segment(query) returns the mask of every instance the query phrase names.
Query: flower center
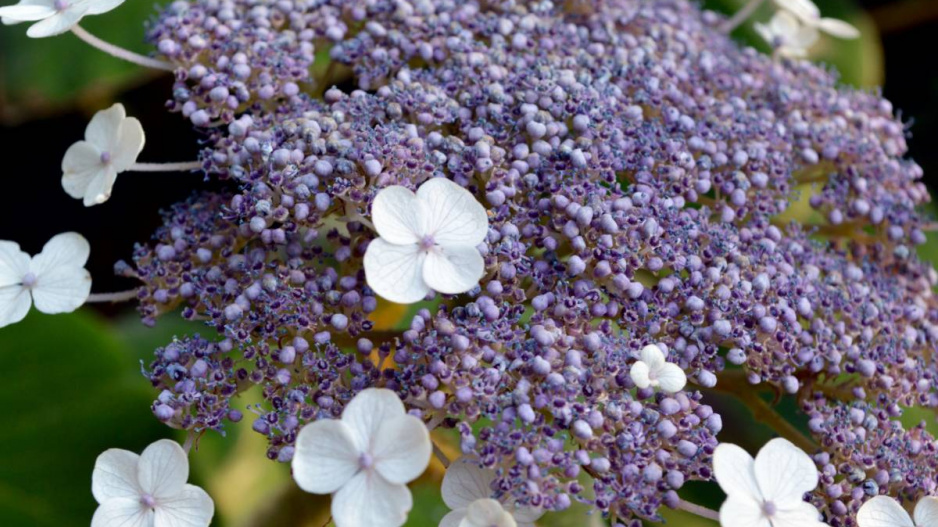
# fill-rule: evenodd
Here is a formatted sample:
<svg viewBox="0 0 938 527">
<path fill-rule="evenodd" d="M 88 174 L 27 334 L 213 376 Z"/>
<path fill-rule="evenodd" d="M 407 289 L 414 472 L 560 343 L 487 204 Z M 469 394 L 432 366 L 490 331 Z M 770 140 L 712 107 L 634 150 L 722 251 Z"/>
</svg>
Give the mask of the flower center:
<svg viewBox="0 0 938 527">
<path fill-rule="evenodd" d="M 428 251 L 433 248 L 436 244 L 434 239 L 432 235 L 426 235 L 421 239 L 419 243 L 420 249 L 424 251 Z"/>
<path fill-rule="evenodd" d="M 23 277 L 21 282 L 24 288 L 31 288 L 35 286 L 38 280 L 38 278 L 35 274 L 31 272 L 27 272 Z"/>
<path fill-rule="evenodd" d="M 763 505 L 762 510 L 766 517 L 770 518 L 775 515 L 777 511 L 777 507 L 774 503 L 770 501 L 766 501 Z"/>
<path fill-rule="evenodd" d="M 140 503 L 147 508 L 153 509 L 156 505 L 156 500 L 152 495 L 148 494 L 144 494 L 140 499 Z"/>
<path fill-rule="evenodd" d="M 100 154 L 100 160 L 102 164 L 108 164 L 111 160 L 111 155 L 109 152 L 105 151 Z"/>
<path fill-rule="evenodd" d="M 68 0 L 55 0 L 54 4 L 54 8 L 58 11 L 62 11 L 66 10 L 69 6 L 69 4 Z"/>
<path fill-rule="evenodd" d="M 374 463 L 373 457 L 368 453 L 362 453 L 359 459 L 359 464 L 360 468 L 366 470 L 372 467 Z"/>
</svg>

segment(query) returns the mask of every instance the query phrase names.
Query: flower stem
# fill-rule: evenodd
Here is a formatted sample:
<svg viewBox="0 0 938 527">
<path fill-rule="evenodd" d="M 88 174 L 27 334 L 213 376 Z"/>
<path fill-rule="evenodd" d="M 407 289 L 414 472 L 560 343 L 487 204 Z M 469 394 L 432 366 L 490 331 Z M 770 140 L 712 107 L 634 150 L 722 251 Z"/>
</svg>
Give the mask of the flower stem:
<svg viewBox="0 0 938 527">
<path fill-rule="evenodd" d="M 157 163 L 135 163 L 130 168 L 131 171 L 144 172 L 181 172 L 197 170 L 202 168 L 202 164 L 199 160 L 192 162 Z"/>
<path fill-rule="evenodd" d="M 105 293 L 91 294 L 86 301 L 86 303 L 116 303 L 123 302 L 135 299 L 137 296 L 137 289 L 110 293 Z"/>
<path fill-rule="evenodd" d="M 433 448 L 433 452 L 434 454 L 445 468 L 447 468 L 450 466 L 451 462 L 449 458 L 446 455 L 438 446 L 435 442 L 432 442 Z"/>
<path fill-rule="evenodd" d="M 745 5 L 730 18 L 721 25 L 719 29 L 725 34 L 729 34 L 738 27 L 757 10 L 765 0 L 749 0 L 749 2 Z"/>
<path fill-rule="evenodd" d="M 677 506 L 677 509 L 685 511 L 703 518 L 719 522 L 720 518 L 718 512 L 708 508 L 682 500 L 680 500 Z"/>
<path fill-rule="evenodd" d="M 112 56 L 145 67 L 167 71 L 173 71 L 177 68 L 173 64 L 141 55 L 104 41 L 90 33 L 79 25 L 76 25 L 70 30 L 80 39 L 92 46 Z"/>
</svg>

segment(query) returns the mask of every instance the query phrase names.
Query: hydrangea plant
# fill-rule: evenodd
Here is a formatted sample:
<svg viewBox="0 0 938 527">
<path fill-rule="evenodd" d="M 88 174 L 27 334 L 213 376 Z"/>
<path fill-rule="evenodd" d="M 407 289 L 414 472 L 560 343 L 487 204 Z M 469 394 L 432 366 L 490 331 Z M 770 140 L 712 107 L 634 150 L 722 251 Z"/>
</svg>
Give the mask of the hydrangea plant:
<svg viewBox="0 0 938 527">
<path fill-rule="evenodd" d="M 223 191 L 197 194 L 163 212 L 163 226 L 115 271 L 140 283 L 132 292 L 84 296 L 89 301 L 134 300 L 145 325 L 171 315 L 204 322 L 206 331 L 167 342 L 144 371 L 156 394 L 151 412 L 168 426 L 189 431 L 186 453 L 200 435 L 246 418 L 239 394 L 256 388 L 265 402 L 248 413 L 273 462 L 290 464 L 301 489 L 332 495 L 337 526 L 401 526 L 414 503 L 405 485 L 425 470 L 431 451 L 450 465 L 427 431 L 453 430 L 462 453 L 444 482 L 444 497 L 454 510 L 442 526 L 529 525 L 581 501 L 619 527 L 660 520 L 663 507 L 683 509 L 732 527 L 854 526 L 913 525 L 904 507 L 916 502 L 916 524 L 933 525 L 932 501 L 938 492 L 938 443 L 920 426 L 905 428 L 895 419 L 911 406 L 938 408 L 934 353 L 938 339 L 937 273 L 914 252 L 933 225 L 916 209 L 930 200 L 919 166 L 906 157 L 906 127 L 880 95 L 841 86 L 833 72 L 801 58 L 823 33 L 846 39 L 859 33 L 846 23 L 825 18 L 809 0 L 776 0 L 778 14 L 758 30 L 777 51 L 769 57 L 727 36 L 763 2 L 754 0 L 730 20 L 686 0 L 178 0 L 165 7 L 146 29 L 153 56 L 135 55 L 105 43 L 76 24 L 82 16 L 102 13 L 122 3 L 110 0 L 26 1 L 0 10 L 5 22 L 36 21 L 31 37 L 68 31 L 111 54 L 176 76 L 165 106 L 201 131 L 203 150 L 195 163 L 136 163 L 145 142 L 140 124 L 117 106 L 95 116 L 85 138 L 64 156 L 63 187 L 90 207 L 109 198 L 118 173 L 139 170 L 197 171 L 225 183 Z M 735 396 L 785 439 L 772 440 L 756 458 L 720 439 L 722 420 L 704 397 L 715 389 Z M 166 520 L 149 481 L 121 484 L 141 495 L 136 524 L 96 515 L 96 525 L 205 526 L 212 515 L 201 493 L 191 492 L 193 513 Z M 27 262 L 15 249 L 0 254 L 0 301 L 47 287 L 40 272 L 28 284 L 6 258 Z M 720 514 L 680 498 L 685 482 L 715 480 L 729 495 Z M 760 385 L 796 399 L 811 432 L 804 435 L 755 393 Z M 417 303 L 403 331 L 377 329 L 375 316 L 394 302 Z M 146 454 L 125 470 L 180 471 L 178 454 L 161 459 Z M 798 222 L 787 212 L 804 195 L 814 213 Z"/>
</svg>

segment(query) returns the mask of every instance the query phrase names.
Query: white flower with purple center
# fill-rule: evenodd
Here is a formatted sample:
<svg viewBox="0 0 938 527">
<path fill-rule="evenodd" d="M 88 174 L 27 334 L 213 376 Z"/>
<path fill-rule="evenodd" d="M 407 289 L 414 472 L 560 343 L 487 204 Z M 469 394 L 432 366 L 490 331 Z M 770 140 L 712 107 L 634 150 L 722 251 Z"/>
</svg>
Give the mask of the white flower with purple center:
<svg viewBox="0 0 938 527">
<path fill-rule="evenodd" d="M 887 496 L 876 496 L 863 504 L 857 514 L 856 520 L 858 527 L 938 527 L 938 498 L 927 496 L 920 499 L 916 505 L 913 516 L 909 515 L 895 499 Z"/>
<path fill-rule="evenodd" d="M 91 527 L 205 527 L 209 525 L 214 513 L 214 505 L 210 496 L 202 489 L 188 483 L 189 467 L 186 453 L 176 442 L 164 439 L 152 443 L 140 455 L 121 449 L 110 449 L 98 456 L 92 475 L 92 493 L 99 505 L 91 521 Z"/>
<path fill-rule="evenodd" d="M 713 466 L 715 479 L 727 496 L 719 512 L 721 526 L 726 527 L 819 527 L 827 525 L 820 521 L 820 514 L 812 504 L 804 501 L 804 494 L 816 489 L 819 479 L 818 471 L 810 456 L 785 439 L 778 438 L 770 441 L 762 448 L 754 459 L 743 449 L 734 444 L 722 443 L 714 451 Z"/>
<path fill-rule="evenodd" d="M 767 42 L 775 47 L 776 53 L 780 56 L 792 58 L 802 58 L 807 56 L 808 50 L 819 40 L 819 34 L 816 28 L 803 23 L 799 18 L 787 11 L 782 10 L 775 13 L 771 20 L 766 24 L 754 23 L 754 30 Z"/>
<path fill-rule="evenodd" d="M 492 499 L 492 485 L 496 477 L 495 471 L 480 468 L 477 461 L 465 456 L 451 463 L 444 476 L 441 490 L 444 503 L 452 510 L 442 520 L 438 527 L 463 527 L 483 525 L 534 527 L 534 522 L 544 514 L 543 510 L 527 507 L 516 507 L 511 504 L 506 505 Z M 492 518 L 499 519 L 502 523 L 492 522 L 487 524 L 478 522 Z"/>
<path fill-rule="evenodd" d="M 43 313 L 52 314 L 71 312 L 85 303 L 89 296 L 92 283 L 90 273 L 83 268 L 90 254 L 90 247 L 86 239 L 76 233 L 62 233 L 49 240 L 38 255 L 31 257 L 20 249 L 18 244 L 8 241 L 0 241 L 0 328 L 21 321 L 26 315 L 33 304 Z"/>
<path fill-rule="evenodd" d="M 687 380 L 685 372 L 677 365 L 666 361 L 666 355 L 659 346 L 652 344 L 644 347 L 640 353 L 640 359 L 633 364 L 630 370 L 630 376 L 637 387 L 642 389 L 650 387 L 669 393 L 676 393 L 684 388 Z"/>
<path fill-rule="evenodd" d="M 486 237 L 488 230 L 488 219 L 485 209 L 466 189 L 445 178 L 432 178 L 421 185 L 416 194 L 403 186 L 389 186 L 378 192 L 372 205 L 372 220 L 379 237 L 370 242 L 364 257 L 364 268 L 368 285 L 380 296 L 390 301 L 405 304 L 420 301 L 432 291 L 447 294 L 460 294 L 468 291 L 478 284 L 484 273 L 484 260 L 477 247 Z"/>
<path fill-rule="evenodd" d="M 322 419 L 305 426 L 297 436 L 295 453 L 292 461 L 293 477 L 302 490 L 317 494 L 332 494 L 332 515 L 337 527 L 398 527 L 403 525 L 413 504 L 407 483 L 419 477 L 428 466 L 432 452 L 432 445 L 427 428 L 419 419 L 406 413 L 403 404 L 396 394 L 390 390 L 373 388 L 362 391 L 349 402 L 339 420 Z"/>
<path fill-rule="evenodd" d="M 112 10 L 122 4 L 125 0 L 21 0 L 16 5 L 0 7 L 0 17 L 4 25 L 10 25 L 25 22 L 36 22 L 27 31 L 28 36 L 34 38 L 41 38 L 61 34 L 70 30 L 77 25 L 84 16 L 102 14 Z"/>
<path fill-rule="evenodd" d="M 69 195 L 77 199 L 82 199 L 86 207 L 104 203 L 110 197 L 117 175 L 131 168 L 144 146 L 145 138 L 142 126 L 136 118 L 126 117 L 124 106 L 118 103 L 108 109 L 97 112 L 86 128 L 85 140 L 76 142 L 67 150 L 62 163 L 62 186 Z"/>
<path fill-rule="evenodd" d="M 832 36 L 845 39 L 854 39 L 860 36 L 859 30 L 850 24 L 838 19 L 822 17 L 820 10 L 812 0 L 774 0 L 775 4 L 782 10 L 793 15 L 803 24 Z"/>
</svg>

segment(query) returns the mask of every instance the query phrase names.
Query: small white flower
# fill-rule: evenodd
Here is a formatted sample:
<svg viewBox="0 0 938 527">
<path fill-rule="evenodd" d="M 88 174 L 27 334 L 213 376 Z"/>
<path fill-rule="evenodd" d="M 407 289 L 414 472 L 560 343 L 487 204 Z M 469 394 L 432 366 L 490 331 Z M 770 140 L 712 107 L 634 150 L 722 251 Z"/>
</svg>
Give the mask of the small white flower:
<svg viewBox="0 0 938 527">
<path fill-rule="evenodd" d="M 914 521 L 895 499 L 885 496 L 876 496 L 863 504 L 858 513 L 856 519 L 859 527 L 938 527 L 938 498 L 925 496 L 919 500 L 914 510 Z"/>
<path fill-rule="evenodd" d="M 806 26 L 814 28 L 832 36 L 845 39 L 854 39 L 860 36 L 859 30 L 850 24 L 841 20 L 832 18 L 821 17 L 820 9 L 816 6 L 812 0 L 774 0 L 776 5 L 781 9 L 795 16 Z"/>
<path fill-rule="evenodd" d="M 412 506 L 412 496 L 406 484 L 424 472 L 430 461 L 432 446 L 426 426 L 417 418 L 408 414 L 398 396 L 387 389 L 366 389 L 354 397 L 345 408 L 340 420 L 319 420 L 305 426 L 297 435 L 295 456 L 292 461 L 293 476 L 300 488 L 308 492 L 319 494 L 332 494 L 332 514 L 337 527 L 398 527 L 403 525 Z"/>
<path fill-rule="evenodd" d="M 188 458 L 177 442 L 163 439 L 152 443 L 139 455 L 122 449 L 110 449 L 98 456 L 92 475 L 92 492 L 99 505 L 92 519 L 91 527 L 208 527 L 214 513 L 214 505 L 212 499 L 203 489 L 187 483 L 189 472 Z"/>
<path fill-rule="evenodd" d="M 443 518 L 438 527 L 463 527 L 479 525 L 490 525 L 483 523 L 470 523 L 477 518 L 485 518 L 487 514 L 492 513 L 499 517 L 498 511 L 506 511 L 511 519 L 511 523 L 490 523 L 500 527 L 517 524 L 518 527 L 534 527 L 534 522 L 544 514 L 543 510 L 527 507 L 515 507 L 511 504 L 503 505 L 496 501 L 497 509 L 491 504 L 492 484 L 496 475 L 494 471 L 482 468 L 472 458 L 462 457 L 451 464 L 444 475 L 441 491 L 444 502 L 452 511 Z M 470 516 L 474 519 L 469 523 L 465 523 Z"/>
<path fill-rule="evenodd" d="M 501 503 L 493 499 L 480 499 L 473 502 L 468 506 L 466 514 L 460 523 L 458 527 L 517 527 L 517 524 L 513 516 L 502 507 Z"/>
<path fill-rule="evenodd" d="M 488 229 L 488 219 L 485 209 L 466 189 L 445 178 L 432 178 L 421 185 L 416 194 L 401 186 L 390 186 L 378 192 L 372 205 L 372 220 L 379 236 L 370 243 L 364 257 L 364 268 L 368 285 L 379 295 L 390 301 L 404 304 L 417 302 L 425 297 L 431 290 L 446 294 L 464 293 L 476 286 L 484 273 L 484 260 L 476 247 L 485 239 Z"/>
<path fill-rule="evenodd" d="M 62 186 L 69 195 L 77 199 L 83 199 L 85 206 L 91 206 L 105 202 L 109 197 L 118 174 L 131 168 L 144 146 L 145 138 L 142 126 L 137 119 L 127 117 L 123 105 L 118 103 L 108 109 L 97 112 L 86 128 L 85 140 L 74 143 L 67 151 L 62 162 Z"/>
<path fill-rule="evenodd" d="M 637 388 L 655 387 L 669 393 L 676 393 L 684 388 L 687 380 L 685 372 L 677 365 L 666 361 L 665 355 L 659 347 L 653 344 L 645 346 L 641 351 L 639 360 L 633 364 L 630 371 L 630 375 Z"/>
<path fill-rule="evenodd" d="M 820 514 L 814 506 L 804 501 L 804 494 L 816 489 L 819 478 L 816 466 L 808 455 L 785 439 L 777 438 L 767 443 L 760 451 L 754 460 L 745 450 L 733 444 L 721 443 L 714 452 L 713 461 L 714 477 L 728 497 L 720 509 L 720 522 L 723 527 L 819 527 L 827 525 L 820 521 Z"/>
<path fill-rule="evenodd" d="M 0 328 L 18 322 L 25 317 L 33 303 L 39 311 L 49 314 L 72 312 L 83 304 L 91 292 L 91 274 L 83 268 L 89 257 L 90 249 L 88 242 L 78 233 L 63 233 L 52 238 L 45 245 L 41 253 L 31 258 L 14 242 L 0 241 Z"/>
<path fill-rule="evenodd" d="M 817 42 L 819 35 L 817 29 L 800 21 L 797 17 L 786 11 L 777 11 L 768 24 L 754 23 L 754 29 L 762 38 L 775 47 L 777 53 L 781 56 L 793 58 L 802 58 L 806 57 L 809 49 Z"/>
<path fill-rule="evenodd" d="M 41 38 L 57 35 L 68 31 L 79 23 L 84 16 L 102 14 L 112 10 L 122 4 L 125 0 L 21 0 L 16 5 L 0 7 L 0 18 L 5 26 L 25 22 L 36 22 L 27 31 L 27 35 L 33 38 Z"/>
</svg>

